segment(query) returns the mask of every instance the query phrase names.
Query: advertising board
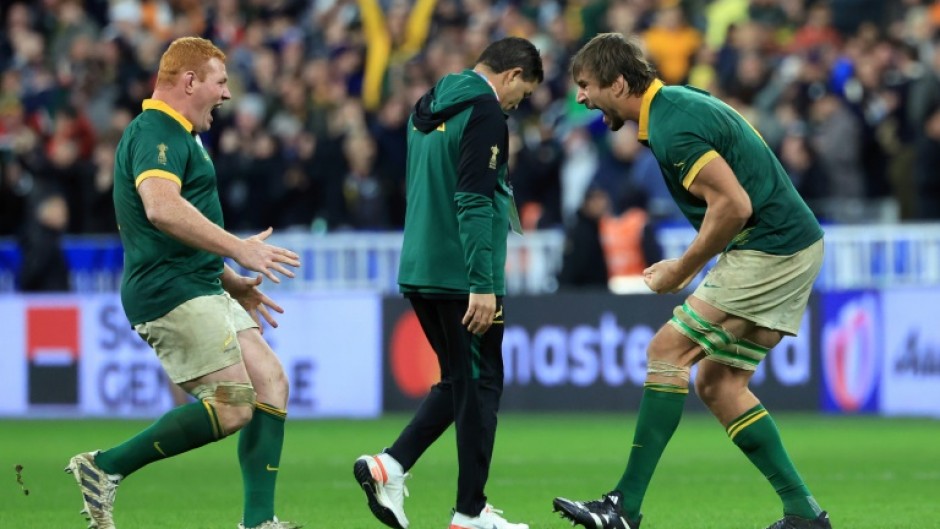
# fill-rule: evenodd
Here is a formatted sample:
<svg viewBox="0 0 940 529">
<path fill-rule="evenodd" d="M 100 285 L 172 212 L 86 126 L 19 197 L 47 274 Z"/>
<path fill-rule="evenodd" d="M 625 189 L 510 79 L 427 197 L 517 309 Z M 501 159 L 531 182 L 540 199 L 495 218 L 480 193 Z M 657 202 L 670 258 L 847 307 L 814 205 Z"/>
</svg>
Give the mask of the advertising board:
<svg viewBox="0 0 940 529">
<path fill-rule="evenodd" d="M 820 340 L 820 348 L 822 369 L 821 410 L 832 412 L 851 413 L 877 412 L 879 403 L 881 360 L 883 346 L 881 329 L 883 325 L 883 312 L 881 308 L 881 298 L 879 292 L 862 290 L 822 293 L 819 302 L 822 318 L 822 328 Z"/>
<path fill-rule="evenodd" d="M 940 417 L 940 327 L 934 307 L 940 298 L 940 289 L 911 288 L 890 290 L 883 294 L 884 316 L 884 353 L 881 368 L 881 413 L 888 415 L 924 415 Z"/>
<path fill-rule="evenodd" d="M 540 411 L 634 410 L 639 403 L 646 374 L 646 347 L 658 328 L 668 320 L 674 307 L 682 302 L 682 296 L 615 295 L 586 293 L 561 293 L 550 296 L 527 296 L 506 298 L 504 305 L 507 325 L 503 345 L 505 384 L 501 409 Z M 385 376 L 384 410 L 413 410 L 431 385 L 440 379 L 436 359 L 406 299 L 386 298 L 383 303 L 383 332 Z M 818 365 L 813 350 L 812 319 L 807 315 L 799 337 L 787 338 L 773 350 L 754 376 L 752 387 L 769 409 L 810 410 L 818 408 Z M 695 397 L 687 402 L 687 409 L 705 409 Z"/>
<path fill-rule="evenodd" d="M 0 296 L 0 321 L 4 322 L 6 349 L 0 360 L 5 382 L 0 388 L 0 414 L 7 416 L 67 416 L 152 417 L 162 414 L 173 405 L 168 382 L 155 354 L 128 324 L 117 294 L 97 295 L 45 296 Z M 265 328 L 263 334 L 278 356 L 291 383 L 288 411 L 291 417 L 375 417 L 381 412 L 380 337 L 380 300 L 372 293 L 338 293 L 328 294 L 279 295 L 277 301 L 286 311 L 276 315 L 280 328 Z"/>
</svg>

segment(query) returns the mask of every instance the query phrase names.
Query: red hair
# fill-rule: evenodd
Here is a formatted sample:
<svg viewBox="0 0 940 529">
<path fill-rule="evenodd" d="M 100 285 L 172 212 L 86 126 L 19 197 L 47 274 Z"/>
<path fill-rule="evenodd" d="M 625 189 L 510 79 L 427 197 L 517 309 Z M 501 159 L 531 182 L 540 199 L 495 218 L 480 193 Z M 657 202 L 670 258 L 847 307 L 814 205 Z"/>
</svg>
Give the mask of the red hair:
<svg viewBox="0 0 940 529">
<path fill-rule="evenodd" d="M 200 81 L 204 80 L 207 73 L 207 64 L 212 58 L 216 58 L 223 62 L 226 58 L 225 54 L 209 40 L 197 37 L 182 37 L 173 41 L 161 57 L 157 79 L 157 85 L 164 84 L 175 84 L 179 76 L 186 71 L 194 71 Z"/>
</svg>

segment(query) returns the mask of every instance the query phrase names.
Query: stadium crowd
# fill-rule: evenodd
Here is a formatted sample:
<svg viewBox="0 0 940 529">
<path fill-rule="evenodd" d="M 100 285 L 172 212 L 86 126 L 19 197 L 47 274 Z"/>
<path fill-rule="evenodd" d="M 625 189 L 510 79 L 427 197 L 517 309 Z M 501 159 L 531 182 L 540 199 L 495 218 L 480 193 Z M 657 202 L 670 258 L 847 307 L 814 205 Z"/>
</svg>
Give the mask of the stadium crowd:
<svg viewBox="0 0 940 529">
<path fill-rule="evenodd" d="M 821 219 L 834 222 L 914 220 L 940 217 L 940 29 L 940 1 L 920 0 L 683 0 L 45 0 L 3 2 L 0 17 L 0 236 L 53 237 L 57 234 L 114 233 L 116 229 L 111 201 L 113 151 L 123 129 L 151 93 L 159 56 L 174 37 L 200 34 L 226 51 L 233 101 L 221 109 L 204 141 L 215 159 L 227 228 L 238 231 L 266 228 L 322 231 L 399 229 L 403 223 L 405 127 L 413 101 L 442 74 L 468 67 L 491 40 L 508 35 L 524 36 L 537 44 L 544 58 L 546 81 L 511 119 L 511 168 L 517 201 L 527 227 L 559 227 L 574 218 L 588 190 L 605 190 L 615 212 L 643 197 L 654 220 L 678 218 L 650 152 L 635 141 L 635 130 L 611 135 L 596 116 L 576 106 L 567 67 L 571 53 L 597 32 L 612 31 L 641 38 L 664 82 L 693 84 L 722 98 L 747 117 L 777 153 L 799 189 Z"/>
</svg>

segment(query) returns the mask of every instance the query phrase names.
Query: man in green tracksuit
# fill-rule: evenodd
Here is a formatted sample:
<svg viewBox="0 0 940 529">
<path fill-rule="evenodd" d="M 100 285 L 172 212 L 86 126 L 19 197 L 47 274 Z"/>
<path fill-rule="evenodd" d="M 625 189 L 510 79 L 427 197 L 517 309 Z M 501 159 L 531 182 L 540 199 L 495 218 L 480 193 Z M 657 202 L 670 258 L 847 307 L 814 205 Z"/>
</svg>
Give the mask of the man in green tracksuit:
<svg viewBox="0 0 940 529">
<path fill-rule="evenodd" d="M 780 498 L 784 516 L 767 529 L 832 529 L 828 514 L 820 508 L 787 453 L 773 418 L 747 386 L 759 363 L 786 335 L 797 335 L 823 256 L 823 231 L 769 147 L 745 119 L 722 101 L 697 88 L 662 85 L 638 44 L 615 33 L 597 35 L 572 58 L 571 74 L 578 87 L 577 101 L 588 108 L 602 110 L 604 122 L 615 132 L 628 120 L 638 122 L 638 139 L 652 149 L 671 194 L 698 234 L 680 258 L 661 261 L 644 270 L 645 284 L 656 293 L 676 292 L 684 288 L 714 255 L 721 255 L 702 282 L 651 340 L 647 352 L 647 377 L 627 466 L 614 490 L 591 502 L 554 498 L 553 507 L 569 519 L 590 529 L 638 529 L 641 521 L 640 508 L 658 461 L 680 421 L 693 365 L 699 366 L 694 382 L 697 394 L 726 430 L 730 439 L 765 477 Z"/>
<path fill-rule="evenodd" d="M 504 274 L 507 235 L 511 224 L 518 228 L 518 219 L 507 175 L 508 133 L 505 114 L 533 92 L 544 76 L 538 50 L 524 38 L 505 38 L 488 46 L 473 69 L 445 76 L 417 102 L 409 123 L 407 174 L 407 206 L 399 276 L 400 291 L 408 297 L 439 362 L 441 377 L 394 444 L 381 454 L 361 456 L 354 465 L 355 477 L 366 493 L 371 511 L 380 521 L 396 529 L 406 529 L 408 524 L 403 507 L 405 477 L 418 458 L 453 422 L 456 426 L 459 470 L 456 507 L 450 528 L 483 529 L 526 529 L 527 525 L 509 523 L 487 503 L 484 491 L 492 455 L 503 376 L 502 358 Z"/>
</svg>

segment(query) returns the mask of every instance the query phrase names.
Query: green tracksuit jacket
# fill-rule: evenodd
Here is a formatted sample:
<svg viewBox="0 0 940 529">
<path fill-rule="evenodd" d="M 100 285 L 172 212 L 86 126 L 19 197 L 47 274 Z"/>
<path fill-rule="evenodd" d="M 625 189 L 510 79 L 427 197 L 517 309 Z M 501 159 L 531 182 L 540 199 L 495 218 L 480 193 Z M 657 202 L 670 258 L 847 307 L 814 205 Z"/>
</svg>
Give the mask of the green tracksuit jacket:
<svg viewBox="0 0 940 529">
<path fill-rule="evenodd" d="M 407 188 L 407 206 L 398 280 L 401 292 L 408 294 L 444 294 L 491 293 L 505 296 L 505 277 L 506 245 L 511 211 L 515 211 L 507 173 L 508 132 L 505 115 L 487 81 L 471 69 L 444 77 L 416 103 L 408 125 Z"/>
</svg>

